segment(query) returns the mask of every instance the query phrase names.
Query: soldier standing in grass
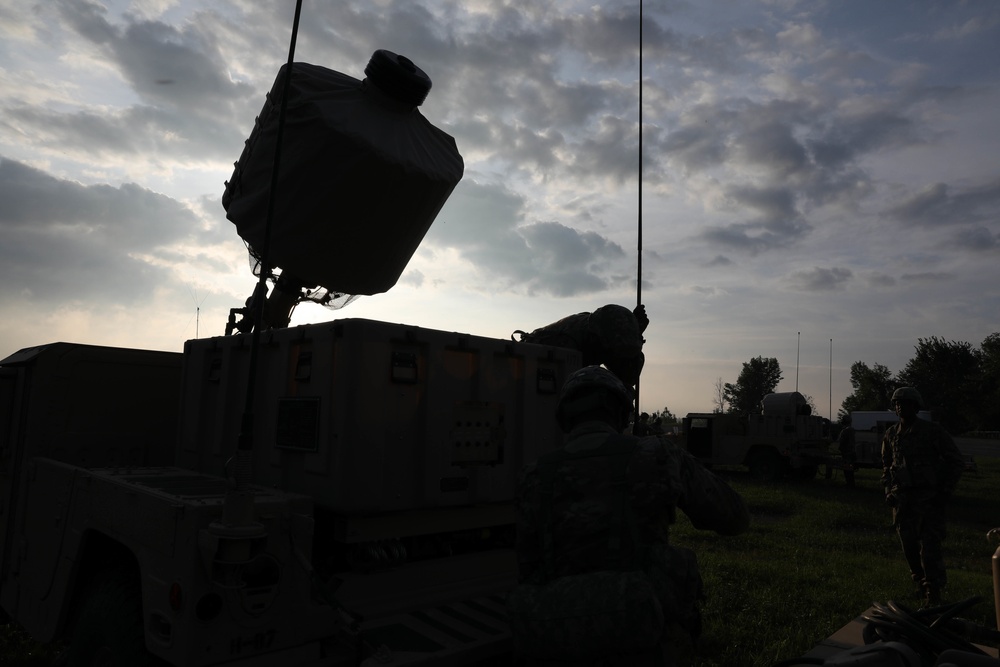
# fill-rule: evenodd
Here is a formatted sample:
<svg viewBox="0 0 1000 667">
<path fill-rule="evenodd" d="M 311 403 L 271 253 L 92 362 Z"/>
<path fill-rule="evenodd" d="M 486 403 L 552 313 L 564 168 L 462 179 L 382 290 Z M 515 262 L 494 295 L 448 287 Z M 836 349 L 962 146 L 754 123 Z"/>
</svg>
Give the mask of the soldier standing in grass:
<svg viewBox="0 0 1000 667">
<path fill-rule="evenodd" d="M 618 377 L 600 366 L 589 366 L 572 373 L 561 390 L 556 416 L 567 437 L 564 446 L 523 469 L 518 485 L 516 550 L 520 585 L 507 597 L 508 611 L 517 656 L 523 665 L 561 665 L 642 666 L 686 664 L 700 630 L 699 602 L 702 596 L 702 583 L 693 551 L 669 545 L 668 530 L 679 507 L 697 528 L 735 536 L 749 528 L 749 514 L 741 496 L 682 449 L 663 438 L 623 435 L 632 407 L 631 393 Z"/>
<path fill-rule="evenodd" d="M 946 534 L 946 507 L 956 487 L 964 468 L 963 459 L 950 435 L 939 425 L 916 417 L 924 401 L 914 387 L 901 387 L 894 392 L 891 401 L 899 421 L 888 428 L 882 441 L 883 483 L 886 501 L 893 509 L 893 519 L 912 578 L 922 592 L 926 605 L 934 606 L 941 603 L 941 592 L 948 581 L 941 546 Z"/>
</svg>

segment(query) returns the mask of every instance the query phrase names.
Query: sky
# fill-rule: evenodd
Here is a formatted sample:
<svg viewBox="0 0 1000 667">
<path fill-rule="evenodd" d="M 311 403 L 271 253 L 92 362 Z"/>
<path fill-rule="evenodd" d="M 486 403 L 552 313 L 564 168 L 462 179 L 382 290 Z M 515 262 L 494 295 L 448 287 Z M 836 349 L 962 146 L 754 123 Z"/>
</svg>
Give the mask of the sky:
<svg viewBox="0 0 1000 667">
<path fill-rule="evenodd" d="M 434 82 L 420 113 L 454 139 L 465 163 L 464 175 L 394 287 L 334 311 L 309 303 L 296 308 L 292 325 L 357 317 L 499 338 L 612 302 L 632 307 L 640 297 L 649 314 L 640 407 L 678 414 L 713 410 L 717 382 L 735 382 L 744 363 L 757 356 L 777 358 L 784 374 L 778 391 L 802 391 L 828 417 L 851 391 L 849 369 L 856 360 L 902 370 L 920 339 L 934 336 L 978 345 L 1000 326 L 1000 5 L 991 0 L 945 2 L 888 0 L 645 1 L 636 1 L 436 0 L 304 0 L 295 61 L 320 65 L 359 79 L 376 48 L 410 57 Z M 223 335 L 230 308 L 242 306 L 255 285 L 244 244 L 221 204 L 222 192 L 289 47 L 295 4 L 292 0 L 0 0 L 0 355 L 55 341 L 181 351 L 185 339 Z"/>
</svg>

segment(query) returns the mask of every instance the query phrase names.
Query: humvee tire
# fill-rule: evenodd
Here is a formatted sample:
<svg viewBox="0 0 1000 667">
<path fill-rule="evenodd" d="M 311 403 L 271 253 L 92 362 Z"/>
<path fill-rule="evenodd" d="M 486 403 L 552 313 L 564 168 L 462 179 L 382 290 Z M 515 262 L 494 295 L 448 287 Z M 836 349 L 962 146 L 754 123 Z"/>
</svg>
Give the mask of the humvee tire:
<svg viewBox="0 0 1000 667">
<path fill-rule="evenodd" d="M 146 649 L 145 644 L 140 587 L 135 579 L 120 571 L 107 570 L 98 574 L 87 586 L 75 615 L 70 636 L 70 644 L 67 650 L 67 667 L 152 667 L 157 663 Z"/>
<path fill-rule="evenodd" d="M 768 451 L 755 453 L 747 463 L 751 477 L 759 481 L 770 482 L 775 482 L 781 479 L 785 471 L 785 461 L 776 453 Z"/>
</svg>

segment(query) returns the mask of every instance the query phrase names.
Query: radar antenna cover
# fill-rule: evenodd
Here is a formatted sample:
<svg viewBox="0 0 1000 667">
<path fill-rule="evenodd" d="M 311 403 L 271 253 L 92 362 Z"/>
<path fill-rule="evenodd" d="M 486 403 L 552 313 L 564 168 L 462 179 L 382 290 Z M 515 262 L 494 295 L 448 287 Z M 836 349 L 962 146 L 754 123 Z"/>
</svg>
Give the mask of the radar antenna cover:
<svg viewBox="0 0 1000 667">
<path fill-rule="evenodd" d="M 382 293 L 393 287 L 438 213 L 463 175 L 464 163 L 451 136 L 432 125 L 418 110 L 432 84 L 425 73 L 405 57 L 380 49 L 371 58 L 363 81 L 317 65 L 293 63 L 269 251 L 269 264 L 314 291 L 316 285 L 339 297 Z M 281 68 L 225 190 L 221 203 L 255 258 L 263 247 L 275 141 L 286 65 Z"/>
</svg>

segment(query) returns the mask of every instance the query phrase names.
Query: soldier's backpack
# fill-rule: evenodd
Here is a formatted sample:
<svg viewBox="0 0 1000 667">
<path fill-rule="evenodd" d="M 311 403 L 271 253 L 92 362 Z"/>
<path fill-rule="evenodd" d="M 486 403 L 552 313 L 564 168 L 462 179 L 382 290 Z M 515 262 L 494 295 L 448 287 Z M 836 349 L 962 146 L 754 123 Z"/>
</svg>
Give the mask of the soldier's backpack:
<svg viewBox="0 0 1000 667">
<path fill-rule="evenodd" d="M 633 546 L 632 553 L 638 556 L 642 551 L 636 523 L 628 498 L 627 467 L 637 440 L 621 436 L 613 436 L 597 450 L 573 453 L 558 450 L 539 458 L 538 469 L 541 480 L 540 522 L 539 533 L 542 543 L 542 566 L 546 582 L 541 585 L 521 583 L 507 597 L 507 610 L 516 654 L 527 658 L 587 662 L 623 654 L 643 652 L 657 646 L 664 632 L 664 617 L 660 602 L 648 577 L 637 562 L 626 563 L 620 554 L 623 532 L 627 530 Z M 608 455 L 612 457 L 613 479 L 618 491 L 613 500 L 606 569 L 570 576 L 554 577 L 554 552 L 551 525 L 551 511 L 554 475 L 558 464 L 570 460 Z"/>
<path fill-rule="evenodd" d="M 550 324 L 533 330 L 529 334 L 522 330 L 513 331 L 515 335 L 519 334 L 520 338 L 516 340 L 512 334 L 512 340 L 529 343 L 567 348 L 582 351 L 585 344 L 585 336 L 590 313 L 586 312 L 568 316 Z"/>
</svg>

